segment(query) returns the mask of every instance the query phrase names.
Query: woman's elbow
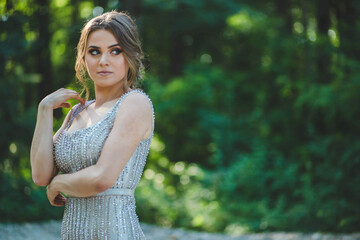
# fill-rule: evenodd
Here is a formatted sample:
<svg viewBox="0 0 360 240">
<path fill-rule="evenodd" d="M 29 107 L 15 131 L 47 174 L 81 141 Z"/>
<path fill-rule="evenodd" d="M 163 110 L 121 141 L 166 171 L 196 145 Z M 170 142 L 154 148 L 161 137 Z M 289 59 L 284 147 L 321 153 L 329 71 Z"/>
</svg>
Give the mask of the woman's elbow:
<svg viewBox="0 0 360 240">
<path fill-rule="evenodd" d="M 103 192 L 110 188 L 114 185 L 114 181 L 111 180 L 107 178 L 102 178 L 98 180 L 95 183 L 95 189 L 96 187 L 95 191 L 99 193 Z"/>
<path fill-rule="evenodd" d="M 32 179 L 35 184 L 39 186 L 46 186 L 50 184 L 50 181 L 51 179 L 45 176 L 43 175 L 45 174 L 34 173 L 33 171 L 32 175 Z"/>
<path fill-rule="evenodd" d="M 49 185 L 50 181 L 47 179 L 41 177 L 35 176 L 33 175 L 32 177 L 33 181 L 36 185 L 44 187 L 45 186 Z"/>
</svg>

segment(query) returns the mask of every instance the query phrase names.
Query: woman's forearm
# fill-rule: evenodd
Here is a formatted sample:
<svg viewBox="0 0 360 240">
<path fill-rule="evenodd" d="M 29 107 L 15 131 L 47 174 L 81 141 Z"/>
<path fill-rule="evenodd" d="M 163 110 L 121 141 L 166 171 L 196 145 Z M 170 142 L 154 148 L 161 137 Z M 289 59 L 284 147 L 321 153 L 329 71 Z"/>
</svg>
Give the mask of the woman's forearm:
<svg viewBox="0 0 360 240">
<path fill-rule="evenodd" d="M 112 186 L 109 182 L 104 180 L 101 168 L 96 165 L 91 166 L 71 174 L 63 174 L 55 176 L 54 178 L 48 187 L 51 191 L 61 192 L 74 197 L 87 197 L 92 196 L 104 191 Z"/>
<path fill-rule="evenodd" d="M 51 180 L 55 173 L 56 169 L 54 165 L 53 156 L 53 108 L 40 104 L 38 108 L 37 120 L 32 141 L 30 153 L 30 158 L 32 173 L 32 177 L 34 182 L 38 185 L 42 186 L 46 186 Z"/>
<path fill-rule="evenodd" d="M 62 107 L 69 108 L 72 106 L 66 101 L 72 98 L 77 100 L 83 104 L 86 102 L 83 100 L 75 90 L 61 88 L 45 97 L 39 104 L 36 124 L 33 138 L 30 153 L 30 159 L 32 171 L 32 176 L 33 180 L 37 185 L 44 186 L 48 185 L 52 179 L 57 173 L 53 158 L 53 109 Z M 56 138 L 59 132 L 61 132 L 68 120 L 71 113 L 70 111 L 54 138 Z"/>
</svg>

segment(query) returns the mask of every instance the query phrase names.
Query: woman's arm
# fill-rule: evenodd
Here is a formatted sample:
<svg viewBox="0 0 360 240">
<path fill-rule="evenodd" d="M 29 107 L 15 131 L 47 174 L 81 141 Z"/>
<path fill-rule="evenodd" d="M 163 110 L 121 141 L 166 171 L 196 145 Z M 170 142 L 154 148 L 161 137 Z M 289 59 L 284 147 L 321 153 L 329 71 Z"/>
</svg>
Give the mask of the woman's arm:
<svg viewBox="0 0 360 240">
<path fill-rule="evenodd" d="M 30 160 L 32 171 L 32 176 L 34 183 L 40 186 L 45 186 L 49 184 L 51 180 L 57 173 L 53 158 L 53 109 L 60 107 L 70 107 L 70 104 L 65 101 L 71 98 L 75 98 L 82 102 L 84 102 L 75 91 L 67 89 L 60 89 L 49 95 L 40 102 L 38 109 L 37 120 L 32 141 L 30 152 Z M 55 139 L 65 125 L 72 111 L 70 111 L 63 123 L 63 125 L 54 137 Z"/>
<path fill-rule="evenodd" d="M 32 170 L 32 176 L 34 183 L 40 186 L 46 186 L 51 178 L 56 174 L 56 170 L 52 157 L 52 143 L 53 135 L 52 137 L 53 125 L 53 109 L 49 107 L 39 104 L 36 124 L 31 146 L 30 154 L 30 158 Z"/>
<path fill-rule="evenodd" d="M 153 124 L 153 116 L 152 109 L 148 100 L 144 95 L 135 93 L 125 98 L 118 110 L 113 127 L 107 139 L 104 144 L 101 154 L 96 164 L 71 174 L 63 174 L 55 176 L 48 188 L 48 198 L 53 206 L 54 198 L 61 192 L 74 197 L 86 197 L 95 195 L 106 190 L 114 185 L 118 177 L 136 149 L 141 140 L 150 136 Z"/>
</svg>

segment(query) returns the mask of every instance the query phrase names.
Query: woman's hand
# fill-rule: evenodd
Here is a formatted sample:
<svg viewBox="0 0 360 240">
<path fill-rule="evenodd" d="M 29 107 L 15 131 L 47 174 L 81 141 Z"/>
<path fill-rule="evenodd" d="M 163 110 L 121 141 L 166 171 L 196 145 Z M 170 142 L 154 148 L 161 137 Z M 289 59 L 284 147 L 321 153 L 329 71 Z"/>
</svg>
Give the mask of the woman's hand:
<svg viewBox="0 0 360 240">
<path fill-rule="evenodd" d="M 71 107 L 70 103 L 66 102 L 68 100 L 72 98 L 78 100 L 80 103 L 85 104 L 85 100 L 81 98 L 77 92 L 73 90 L 69 89 L 61 88 L 56 91 L 52 93 L 47 96 L 40 102 L 39 107 L 42 106 L 52 109 L 54 109 L 62 107 L 69 108 Z"/>
<path fill-rule="evenodd" d="M 49 201 L 52 206 L 64 206 L 66 202 L 66 198 L 58 191 L 54 191 L 53 189 L 50 183 L 50 185 L 48 185 L 46 189 L 47 189 L 47 196 Z"/>
</svg>

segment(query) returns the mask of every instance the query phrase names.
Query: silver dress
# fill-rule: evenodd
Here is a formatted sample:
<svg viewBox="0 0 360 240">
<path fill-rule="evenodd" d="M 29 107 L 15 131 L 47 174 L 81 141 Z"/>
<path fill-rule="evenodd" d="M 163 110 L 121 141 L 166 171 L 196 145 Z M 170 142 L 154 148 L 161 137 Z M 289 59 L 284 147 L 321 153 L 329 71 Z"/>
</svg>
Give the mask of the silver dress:
<svg viewBox="0 0 360 240">
<path fill-rule="evenodd" d="M 71 240 L 82 239 L 87 240 L 94 239 L 122 240 L 145 239 L 144 233 L 141 229 L 137 215 L 135 211 L 135 204 L 134 191 L 139 182 L 143 172 L 153 135 L 153 132 L 148 139 L 141 141 L 130 159 L 119 176 L 113 187 L 99 194 L 89 197 L 74 197 L 68 196 L 64 212 L 62 224 L 61 235 L 63 240 L 67 239 Z M 134 90 L 123 95 L 112 108 L 100 121 L 89 127 L 77 130 L 71 133 L 68 130 L 76 116 L 90 104 L 96 100 L 87 101 L 84 105 L 77 104 L 74 108 L 68 124 L 55 140 L 53 150 L 56 167 L 63 173 L 73 173 L 89 166 L 96 164 L 102 150 L 104 144 L 113 126 L 117 111 L 121 103 L 129 94 L 136 93 L 144 94 L 152 105 L 150 98 L 140 90 Z"/>
</svg>

